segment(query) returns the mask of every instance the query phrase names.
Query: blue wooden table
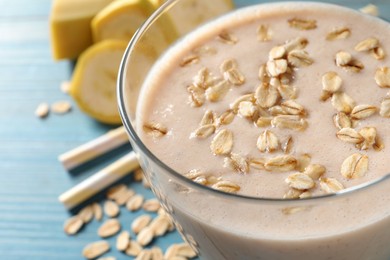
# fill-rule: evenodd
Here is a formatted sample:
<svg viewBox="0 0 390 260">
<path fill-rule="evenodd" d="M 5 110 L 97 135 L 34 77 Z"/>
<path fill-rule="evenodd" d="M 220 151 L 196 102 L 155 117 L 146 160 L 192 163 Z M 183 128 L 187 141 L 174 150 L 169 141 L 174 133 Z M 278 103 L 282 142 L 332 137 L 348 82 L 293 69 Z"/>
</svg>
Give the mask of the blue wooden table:
<svg viewBox="0 0 390 260">
<path fill-rule="evenodd" d="M 70 214 L 57 200 L 58 195 L 123 155 L 130 149 L 129 145 L 123 147 L 76 172 L 70 173 L 63 169 L 57 159 L 58 155 L 105 133 L 111 127 L 100 124 L 81 113 L 69 96 L 61 92 L 59 87 L 62 81 L 70 79 L 73 67 L 72 61 L 53 62 L 50 50 L 48 17 L 52 0 L 0 0 L 0 260 L 27 259 L 82 259 L 81 250 L 88 243 L 99 239 L 96 231 L 100 224 L 95 220 L 74 237 L 69 237 L 63 233 L 63 223 Z M 46 119 L 40 120 L 34 114 L 34 110 L 40 102 L 52 103 L 59 100 L 66 100 L 74 104 L 71 113 L 63 115 L 50 114 Z M 177 233 L 172 233 L 162 239 L 158 239 L 155 243 L 164 249 L 171 243 L 181 241 Z M 132 214 L 122 208 L 120 219 L 124 228 L 129 230 L 131 220 L 143 212 Z M 390 21 L 390 0 L 371 1 L 379 6 L 383 17 Z M 362 7 L 370 1 L 345 0 L 332 2 L 342 2 L 354 8 Z M 131 187 L 149 198 L 154 196 L 138 184 L 130 183 Z M 120 259 L 130 259 L 114 250 L 107 254 Z M 240 5 L 257 1 L 235 1 Z M 114 237 L 107 240 L 114 246 Z"/>
</svg>

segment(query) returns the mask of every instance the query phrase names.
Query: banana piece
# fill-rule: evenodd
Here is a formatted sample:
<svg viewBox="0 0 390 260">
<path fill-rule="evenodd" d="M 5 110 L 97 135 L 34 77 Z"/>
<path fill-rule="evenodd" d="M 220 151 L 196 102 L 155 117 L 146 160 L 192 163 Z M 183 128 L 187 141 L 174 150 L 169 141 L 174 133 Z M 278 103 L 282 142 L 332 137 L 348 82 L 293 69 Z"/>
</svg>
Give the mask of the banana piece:
<svg viewBox="0 0 390 260">
<path fill-rule="evenodd" d="M 114 0 L 54 0 L 52 6 L 49 20 L 52 52 L 53 58 L 57 60 L 62 59 L 71 59 L 76 58 L 87 48 L 92 44 L 92 32 L 90 26 L 92 18 L 103 8 Z"/>
<path fill-rule="evenodd" d="M 156 9 L 156 5 L 148 0 L 116 0 L 98 13 L 91 22 L 94 42 L 110 39 L 116 39 L 125 41 L 129 41 L 136 31 L 142 24 Z M 153 25 L 143 37 L 142 44 L 149 50 L 147 51 L 157 57 L 171 43 L 177 38 L 177 34 L 170 19 L 165 17 L 160 18 L 157 23 L 158 24 Z"/>
<path fill-rule="evenodd" d="M 188 0 L 184 1 L 179 2 L 169 10 L 169 15 L 173 22 L 176 30 L 179 35 L 185 34 L 192 30 L 197 26 L 219 15 L 221 15 L 234 8 L 234 4 L 232 0 Z M 160 1 L 158 0 L 151 0 L 154 1 Z"/>
<path fill-rule="evenodd" d="M 102 123 L 113 124 L 120 124 L 121 121 L 117 107 L 116 92 L 116 82 L 120 63 L 124 52 L 127 46 L 127 42 L 118 40 L 105 40 L 90 47 L 80 56 L 76 65 L 71 83 L 70 94 L 74 99 L 81 110 Z"/>
</svg>

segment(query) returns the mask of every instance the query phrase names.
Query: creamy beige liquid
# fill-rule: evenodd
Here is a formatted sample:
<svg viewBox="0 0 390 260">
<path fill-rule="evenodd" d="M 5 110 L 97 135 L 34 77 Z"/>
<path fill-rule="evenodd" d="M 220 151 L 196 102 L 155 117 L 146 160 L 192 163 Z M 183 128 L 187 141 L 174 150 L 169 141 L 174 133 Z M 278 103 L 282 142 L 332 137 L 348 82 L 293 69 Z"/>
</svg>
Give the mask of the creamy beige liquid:
<svg viewBox="0 0 390 260">
<path fill-rule="evenodd" d="M 301 132 L 271 127 L 259 128 L 244 118 L 236 116 L 232 123 L 222 127 L 231 131 L 234 137 L 233 152 L 248 158 L 269 158 L 284 154 L 280 150 L 274 153 L 261 153 L 255 145 L 260 132 L 270 128 L 281 140 L 293 135 L 294 143 L 291 155 L 298 156 L 305 153 L 311 154 L 311 162 L 326 166 L 326 177 L 337 178 L 346 188 L 383 176 L 389 172 L 390 120 L 376 114 L 357 123 L 356 130 L 368 126 L 375 127 L 385 146 L 380 152 L 373 149 L 360 151 L 351 144 L 337 139 L 332 117 L 337 112 L 330 101 L 319 102 L 322 89 L 321 78 L 324 73 L 334 70 L 343 80 L 342 90 L 358 104 L 370 104 L 379 108 L 389 89 L 381 88 L 375 83 L 374 76 L 378 67 L 390 66 L 389 59 L 377 60 L 366 52 L 358 52 L 354 50 L 356 44 L 369 37 L 377 37 L 386 53 L 390 53 L 390 25 L 380 20 L 338 7 L 319 4 L 285 3 L 280 5 L 262 5 L 239 11 L 199 29 L 169 50 L 153 69 L 141 92 L 137 116 L 138 131 L 143 141 L 156 156 L 179 173 L 185 173 L 195 168 L 241 185 L 238 194 L 270 198 L 282 198 L 288 189 L 284 179 L 293 172 L 270 172 L 252 169 L 246 174 L 239 174 L 224 166 L 224 156 L 216 156 L 210 150 L 211 137 L 204 139 L 190 138 L 206 110 L 213 110 L 218 116 L 226 111 L 237 97 L 255 90 L 260 83 L 258 76 L 259 67 L 267 62 L 269 51 L 276 46 L 298 37 L 305 37 L 310 42 L 305 49 L 314 61 L 312 65 L 296 69 L 292 83 L 298 90 L 297 102 L 305 107 L 308 112 L 308 128 Z M 234 205 L 234 211 L 204 202 L 201 194 L 193 193 L 188 195 L 193 204 L 176 208 L 176 216 L 184 229 L 198 241 L 204 259 L 386 259 L 390 254 L 390 233 L 388 216 L 389 200 L 387 193 L 377 192 L 376 204 L 364 205 L 364 198 L 359 198 L 359 203 L 352 203 L 350 198 L 341 202 L 342 206 L 330 203 L 326 207 L 287 216 L 271 208 L 265 213 L 254 214 L 257 218 L 240 221 L 240 205 Z M 236 59 L 240 70 L 245 76 L 245 83 L 241 86 L 232 86 L 227 95 L 219 102 L 207 102 L 201 107 L 190 107 L 187 89 L 200 69 L 207 67 L 213 75 L 220 75 L 219 66 L 225 59 Z M 353 153 L 368 155 L 369 161 L 369 170 L 362 178 L 346 179 L 340 173 L 340 167 L 344 160 Z M 335 64 L 335 54 L 339 51 L 345 51 L 364 64 L 364 69 L 357 73 L 344 70 Z M 216 54 L 203 54 L 198 62 L 184 67 L 178 64 L 195 49 L 204 46 L 216 50 Z M 165 136 L 156 138 L 143 133 L 142 127 L 147 122 L 159 122 L 169 129 Z M 317 28 L 313 30 L 298 30 L 289 26 L 287 19 L 298 18 L 317 21 Z M 325 36 L 331 31 L 345 26 L 351 30 L 351 35 L 346 39 L 327 41 Z M 272 32 L 272 41 L 262 42 L 257 41 L 257 29 L 261 24 L 268 25 Z M 222 30 L 227 30 L 239 40 L 236 44 L 226 44 L 215 38 Z M 190 218 L 191 208 L 202 212 L 204 219 Z M 339 211 L 341 207 L 345 212 L 345 217 L 335 219 L 332 210 Z M 318 186 L 311 192 L 315 195 L 324 193 Z M 223 215 L 225 210 L 226 218 L 213 217 Z M 298 238 L 295 234 L 306 234 Z"/>
</svg>

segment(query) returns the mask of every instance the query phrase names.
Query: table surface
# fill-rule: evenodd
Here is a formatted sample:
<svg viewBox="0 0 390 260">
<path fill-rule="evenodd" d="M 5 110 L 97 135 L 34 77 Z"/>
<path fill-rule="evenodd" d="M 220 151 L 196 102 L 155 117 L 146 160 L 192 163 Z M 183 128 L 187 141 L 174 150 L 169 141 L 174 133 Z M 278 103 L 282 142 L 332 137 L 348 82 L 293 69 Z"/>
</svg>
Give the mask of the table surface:
<svg viewBox="0 0 390 260">
<path fill-rule="evenodd" d="M 48 17 L 52 0 L 0 0 L 0 259 L 82 259 L 81 250 L 88 243 L 99 239 L 96 231 L 101 223 L 94 221 L 85 227 L 77 236 L 69 237 L 63 233 L 63 223 L 71 214 L 57 201 L 58 195 L 126 153 L 130 148 L 129 144 L 95 161 L 77 172 L 70 173 L 63 169 L 57 159 L 58 155 L 97 137 L 106 132 L 111 127 L 100 124 L 83 114 L 73 102 L 69 96 L 61 92 L 59 87 L 62 82 L 70 79 L 74 63 L 67 61 L 56 62 L 52 60 L 50 49 Z M 42 120 L 35 117 L 34 110 L 40 102 L 52 103 L 60 100 L 66 100 L 74 104 L 71 113 L 63 115 L 50 114 L 47 118 Z M 131 220 L 142 213 L 142 211 L 133 214 L 122 208 L 120 219 L 124 229 L 129 230 Z M 165 249 L 170 243 L 182 241 L 177 233 L 171 233 L 166 237 L 159 239 L 154 243 Z M 390 19 L 390 0 L 376 1 L 371 2 L 379 6 L 383 17 Z M 330 2 L 343 3 L 354 8 L 362 7 L 370 1 L 346 0 Z M 150 191 L 146 190 L 139 184 L 130 183 L 129 185 L 148 198 L 154 197 Z M 118 259 L 130 259 L 112 249 L 107 255 L 114 256 Z M 248 0 L 244 1 L 236 1 L 239 6 L 257 1 Z M 115 237 L 107 240 L 114 246 Z M 124 182 L 130 182 L 127 178 Z"/>
</svg>

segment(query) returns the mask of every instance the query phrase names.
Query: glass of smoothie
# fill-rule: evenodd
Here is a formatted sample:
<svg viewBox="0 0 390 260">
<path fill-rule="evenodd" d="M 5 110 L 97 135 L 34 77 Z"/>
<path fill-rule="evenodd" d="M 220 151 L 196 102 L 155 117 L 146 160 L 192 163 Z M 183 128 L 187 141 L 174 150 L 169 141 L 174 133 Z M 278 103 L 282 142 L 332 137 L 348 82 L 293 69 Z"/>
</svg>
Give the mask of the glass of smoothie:
<svg viewBox="0 0 390 260">
<path fill-rule="evenodd" d="M 345 1 L 345 6 L 335 5 L 337 1 L 321 2 L 294 2 L 207 0 L 168 0 L 155 12 L 133 37 L 125 53 L 120 70 L 118 84 L 119 109 L 131 143 L 153 191 L 166 211 L 171 215 L 179 232 L 203 260 L 230 259 L 390 259 L 390 98 L 390 23 L 390 5 L 385 1 L 377 1 L 382 18 L 375 17 L 375 7 L 366 7 L 370 15 L 357 10 L 366 5 L 367 1 Z"/>
</svg>

